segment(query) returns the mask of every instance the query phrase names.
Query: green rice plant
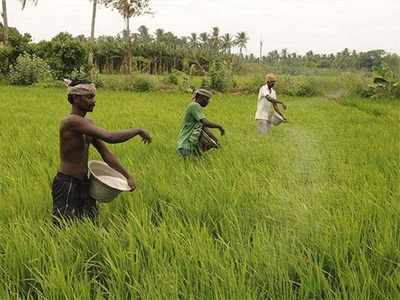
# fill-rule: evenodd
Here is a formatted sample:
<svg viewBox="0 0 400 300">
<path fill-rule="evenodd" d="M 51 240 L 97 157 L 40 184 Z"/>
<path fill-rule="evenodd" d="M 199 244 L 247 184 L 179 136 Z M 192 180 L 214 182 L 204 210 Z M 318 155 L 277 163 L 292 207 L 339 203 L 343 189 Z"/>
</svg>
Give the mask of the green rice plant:
<svg viewBox="0 0 400 300">
<path fill-rule="evenodd" d="M 123 193 L 111 203 L 101 205 L 98 223 L 75 223 L 58 230 L 51 223 L 51 183 L 59 165 L 58 130 L 59 121 L 71 110 L 63 89 L 33 87 L 19 87 L 0 85 L 0 140 L 0 256 L 0 299 L 345 299 L 399 299 L 400 293 L 398 287 L 400 258 L 399 213 L 400 209 L 399 112 L 394 101 L 346 97 L 341 101 L 326 101 L 325 97 L 286 97 L 288 123 L 274 128 L 268 137 L 255 135 L 255 94 L 239 96 L 217 94 L 205 111 L 206 116 L 223 124 L 227 134 L 220 138 L 221 149 L 207 153 L 200 160 L 184 161 L 175 154 L 175 141 L 190 95 L 175 91 L 168 93 L 159 92 L 139 93 L 102 89 L 98 91 L 96 109 L 90 116 L 98 125 L 110 129 L 138 126 L 146 128 L 153 134 L 153 144 L 144 146 L 139 140 L 108 146 L 136 178 L 138 187 L 134 193 Z M 101 159 L 92 148 L 90 159 Z"/>
</svg>

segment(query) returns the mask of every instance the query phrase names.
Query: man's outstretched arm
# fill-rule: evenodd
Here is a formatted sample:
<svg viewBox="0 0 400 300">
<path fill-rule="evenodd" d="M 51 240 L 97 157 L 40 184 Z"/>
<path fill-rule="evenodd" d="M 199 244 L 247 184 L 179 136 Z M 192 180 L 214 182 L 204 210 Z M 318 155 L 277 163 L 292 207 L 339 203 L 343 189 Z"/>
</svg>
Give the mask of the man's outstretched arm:
<svg viewBox="0 0 400 300">
<path fill-rule="evenodd" d="M 281 104 L 286 110 L 286 106 L 283 102 L 276 100 L 278 99 L 275 99 L 269 95 L 267 95 L 265 96 L 267 100 L 273 104 Z"/>
<path fill-rule="evenodd" d="M 147 144 L 151 142 L 151 138 L 149 134 L 144 130 L 140 128 L 135 128 L 127 129 L 111 132 L 105 129 L 95 126 L 95 124 L 87 119 L 77 116 L 73 116 L 68 121 L 68 125 L 71 129 L 80 133 L 84 134 L 111 144 L 120 143 L 124 142 L 136 136 L 137 135 L 141 136 L 144 143 Z"/>
<path fill-rule="evenodd" d="M 216 128 L 220 130 L 221 135 L 224 135 L 225 134 L 225 130 L 224 130 L 223 126 L 220 125 L 212 122 L 208 120 L 205 118 L 204 118 L 200 120 L 204 127 L 211 128 Z"/>
</svg>

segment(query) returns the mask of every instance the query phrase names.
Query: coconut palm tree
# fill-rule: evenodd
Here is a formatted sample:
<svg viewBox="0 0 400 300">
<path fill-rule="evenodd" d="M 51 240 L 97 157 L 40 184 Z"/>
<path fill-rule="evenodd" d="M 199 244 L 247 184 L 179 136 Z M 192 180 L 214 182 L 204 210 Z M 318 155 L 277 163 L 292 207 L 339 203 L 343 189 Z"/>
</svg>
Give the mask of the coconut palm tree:
<svg viewBox="0 0 400 300">
<path fill-rule="evenodd" d="M 203 47 L 207 47 L 209 43 L 209 37 L 207 33 L 205 32 L 201 33 L 200 32 L 199 39 L 201 42 Z"/>
<path fill-rule="evenodd" d="M 231 54 L 231 50 L 234 43 L 233 36 L 231 34 L 227 33 L 226 34 L 222 36 L 222 47 L 225 52 L 226 53 Z"/>
<path fill-rule="evenodd" d="M 195 47 L 197 46 L 198 40 L 197 33 L 191 33 L 189 37 L 189 43 L 190 47 L 194 48 Z"/>
<path fill-rule="evenodd" d="M 220 39 L 219 35 L 220 31 L 218 27 L 214 27 L 213 26 L 212 31 L 210 38 L 211 45 L 214 50 L 218 50 L 220 46 Z"/>
<path fill-rule="evenodd" d="M 249 39 L 249 38 L 246 33 L 247 32 L 239 32 L 238 34 L 237 32 L 235 43 L 239 48 L 240 52 L 241 57 L 242 56 L 242 52 L 243 48 L 246 48 L 246 45 Z"/>
<path fill-rule="evenodd" d="M 6 0 L 2 0 L 2 11 L 1 15 L 3 20 L 4 40 L 5 43 L 7 43 L 8 39 L 8 22 L 7 9 L 7 5 Z M 20 1 L 22 5 L 22 9 L 24 9 L 26 5 L 29 1 L 35 4 L 35 5 L 37 4 L 37 0 L 18 0 Z"/>
<path fill-rule="evenodd" d="M 151 41 L 152 38 L 147 27 L 143 25 L 142 25 L 137 29 L 138 33 L 137 36 L 140 40 L 142 42 L 146 42 L 144 43 Z"/>
<path fill-rule="evenodd" d="M 31 2 L 35 5 L 37 5 L 38 0 L 20 0 L 20 1 L 22 5 L 22 9 L 24 9 L 27 3 L 27 2 Z"/>
<path fill-rule="evenodd" d="M 126 26 L 126 34 L 128 46 L 128 73 L 131 73 L 132 57 L 132 43 L 130 27 L 130 19 L 133 17 L 151 13 L 150 10 L 150 0 L 101 0 L 106 7 L 111 7 L 119 12 L 122 17 L 124 18 Z"/>
<path fill-rule="evenodd" d="M 155 32 L 156 39 L 159 43 L 161 41 L 163 37 L 165 32 L 164 31 L 164 30 L 159 28 L 159 30 L 158 28 Z"/>
</svg>

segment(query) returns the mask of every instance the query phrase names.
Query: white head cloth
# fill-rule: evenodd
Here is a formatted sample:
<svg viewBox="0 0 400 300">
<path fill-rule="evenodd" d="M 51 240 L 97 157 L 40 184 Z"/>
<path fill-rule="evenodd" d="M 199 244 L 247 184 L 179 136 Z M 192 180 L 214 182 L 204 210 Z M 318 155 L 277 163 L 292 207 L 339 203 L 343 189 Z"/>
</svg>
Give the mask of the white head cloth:
<svg viewBox="0 0 400 300">
<path fill-rule="evenodd" d="M 90 84 L 79 84 L 75 86 L 68 86 L 68 95 L 95 95 L 96 93 L 96 88 L 94 84 L 92 83 Z M 65 80 L 63 81 L 66 83 L 67 83 Z"/>
</svg>

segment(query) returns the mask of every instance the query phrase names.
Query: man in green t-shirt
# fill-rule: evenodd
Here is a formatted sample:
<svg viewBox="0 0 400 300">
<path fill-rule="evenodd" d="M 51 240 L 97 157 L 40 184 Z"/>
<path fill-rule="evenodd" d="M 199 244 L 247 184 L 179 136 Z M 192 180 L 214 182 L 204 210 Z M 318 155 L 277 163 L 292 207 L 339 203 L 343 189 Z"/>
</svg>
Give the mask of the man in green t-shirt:
<svg viewBox="0 0 400 300">
<path fill-rule="evenodd" d="M 177 153 L 181 156 L 185 157 L 192 156 L 201 156 L 201 150 L 205 151 L 213 148 L 213 143 L 218 148 L 218 142 L 216 138 L 208 128 L 216 128 L 220 130 L 221 135 L 224 135 L 225 131 L 223 127 L 206 119 L 201 108 L 207 106 L 213 94 L 209 90 L 201 88 L 201 89 L 196 90 L 194 97 L 194 101 L 187 106 L 183 123 L 178 136 L 177 145 Z M 200 142 L 205 140 L 210 142 L 205 146 Z"/>
</svg>

